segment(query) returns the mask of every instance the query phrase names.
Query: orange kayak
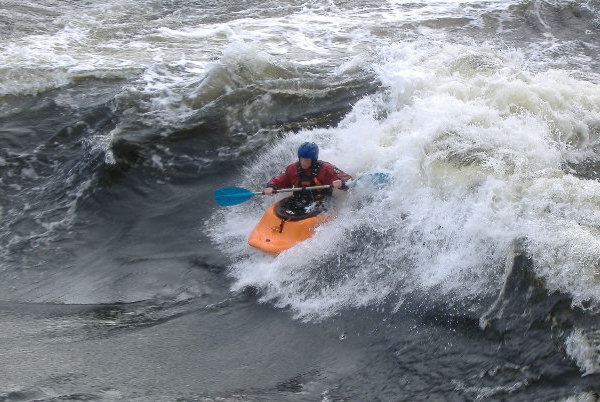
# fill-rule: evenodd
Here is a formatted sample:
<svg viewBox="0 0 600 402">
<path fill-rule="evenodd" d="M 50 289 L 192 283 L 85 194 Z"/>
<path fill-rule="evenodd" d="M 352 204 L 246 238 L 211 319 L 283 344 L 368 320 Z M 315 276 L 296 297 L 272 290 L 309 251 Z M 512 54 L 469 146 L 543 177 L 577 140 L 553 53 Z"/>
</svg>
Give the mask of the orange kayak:
<svg viewBox="0 0 600 402">
<path fill-rule="evenodd" d="M 311 237 L 315 232 L 315 228 L 332 217 L 322 214 L 305 217 L 300 219 L 292 217 L 286 214 L 278 204 L 282 201 L 278 201 L 270 206 L 249 236 L 248 243 L 252 246 L 270 254 L 278 254 L 283 251 L 292 247 L 298 243 Z"/>
</svg>

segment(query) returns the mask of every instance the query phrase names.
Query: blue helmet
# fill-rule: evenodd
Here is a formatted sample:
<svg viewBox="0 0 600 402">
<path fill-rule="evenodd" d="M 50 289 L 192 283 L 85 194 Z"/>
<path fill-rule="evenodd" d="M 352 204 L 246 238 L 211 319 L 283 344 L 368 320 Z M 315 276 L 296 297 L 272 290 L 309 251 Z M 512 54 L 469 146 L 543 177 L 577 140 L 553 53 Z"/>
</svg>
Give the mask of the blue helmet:
<svg viewBox="0 0 600 402">
<path fill-rule="evenodd" d="M 313 142 L 304 142 L 298 149 L 298 157 L 301 158 L 306 158 L 311 159 L 316 162 L 318 159 L 319 149 L 317 145 Z"/>
</svg>

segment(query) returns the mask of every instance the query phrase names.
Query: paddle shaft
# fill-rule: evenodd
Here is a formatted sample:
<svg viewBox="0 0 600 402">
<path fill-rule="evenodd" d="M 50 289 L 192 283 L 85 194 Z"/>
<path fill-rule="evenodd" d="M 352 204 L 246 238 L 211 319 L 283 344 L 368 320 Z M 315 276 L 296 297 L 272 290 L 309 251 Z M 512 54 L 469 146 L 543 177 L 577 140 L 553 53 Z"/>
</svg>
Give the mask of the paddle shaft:
<svg viewBox="0 0 600 402">
<path fill-rule="evenodd" d="M 256 195 L 265 195 L 265 192 L 253 192 L 244 188 L 236 187 L 227 187 L 225 188 L 220 188 L 214 192 L 215 201 L 222 206 L 233 206 L 244 202 Z M 375 173 L 361 176 L 357 180 L 350 183 L 349 188 L 353 187 L 357 184 L 363 182 L 372 184 L 372 187 L 378 189 L 382 188 L 390 182 L 389 174 L 385 173 Z M 274 189 L 272 194 L 287 192 L 294 192 L 318 190 L 333 188 L 333 185 L 321 185 L 317 186 L 288 188 L 277 190 Z"/>
<path fill-rule="evenodd" d="M 290 188 L 280 189 L 274 190 L 274 193 L 287 192 L 295 192 L 307 190 L 316 190 L 332 188 L 332 185 L 322 185 L 318 186 L 302 187 Z M 253 194 L 258 195 L 264 195 L 264 192 L 256 192 Z"/>
</svg>

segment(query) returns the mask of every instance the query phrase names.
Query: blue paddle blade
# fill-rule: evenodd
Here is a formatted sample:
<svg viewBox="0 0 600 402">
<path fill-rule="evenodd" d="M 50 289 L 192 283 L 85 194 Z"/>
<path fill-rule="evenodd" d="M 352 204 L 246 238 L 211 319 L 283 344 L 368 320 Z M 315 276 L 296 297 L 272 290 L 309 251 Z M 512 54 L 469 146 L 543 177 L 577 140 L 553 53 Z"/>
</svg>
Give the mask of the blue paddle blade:
<svg viewBox="0 0 600 402">
<path fill-rule="evenodd" d="M 239 204 L 244 202 L 250 199 L 255 193 L 246 189 L 238 187 L 227 187 L 225 188 L 220 188 L 214 192 L 214 196 L 217 203 L 221 206 L 230 206 Z"/>
<path fill-rule="evenodd" d="M 372 173 L 363 175 L 358 178 L 354 183 L 354 185 L 361 186 L 369 186 L 374 187 L 379 189 L 384 187 L 391 183 L 392 179 L 391 174 L 385 173 L 377 172 L 379 173 Z"/>
</svg>

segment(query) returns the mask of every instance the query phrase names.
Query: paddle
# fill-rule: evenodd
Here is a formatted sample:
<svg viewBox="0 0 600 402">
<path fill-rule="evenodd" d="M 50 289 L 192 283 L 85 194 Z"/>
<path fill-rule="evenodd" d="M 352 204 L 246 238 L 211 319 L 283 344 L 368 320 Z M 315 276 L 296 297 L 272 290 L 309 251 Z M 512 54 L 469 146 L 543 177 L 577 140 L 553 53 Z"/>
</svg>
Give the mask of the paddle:
<svg viewBox="0 0 600 402">
<path fill-rule="evenodd" d="M 264 195 L 264 192 L 255 192 L 239 187 L 228 187 L 224 188 L 220 188 L 214 192 L 214 196 L 217 203 L 222 206 L 230 206 L 239 204 L 244 202 L 256 195 Z M 276 190 L 273 193 L 290 192 L 294 192 L 308 190 L 315 190 L 331 188 L 331 185 L 324 185 L 320 186 L 291 188 Z"/>
<path fill-rule="evenodd" d="M 391 183 L 391 178 L 389 174 L 385 173 L 378 172 L 376 173 L 371 173 L 363 175 L 354 181 L 350 182 L 350 187 L 368 185 L 375 188 L 380 189 L 386 186 Z"/>
<path fill-rule="evenodd" d="M 239 187 L 226 187 L 218 189 L 214 192 L 214 196 L 217 203 L 221 206 L 231 206 L 243 203 L 251 198 L 255 195 L 264 195 L 264 192 L 255 192 Z M 391 180 L 389 174 L 385 173 L 374 173 L 370 174 L 367 174 L 350 183 L 350 187 L 367 184 L 379 189 L 387 185 Z M 276 193 L 287 192 L 295 192 L 307 190 L 315 190 L 331 188 L 331 185 L 323 185 L 321 186 L 303 187 L 282 189 L 273 191 Z"/>
</svg>

